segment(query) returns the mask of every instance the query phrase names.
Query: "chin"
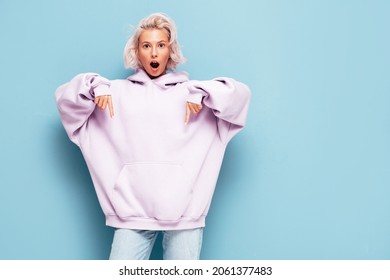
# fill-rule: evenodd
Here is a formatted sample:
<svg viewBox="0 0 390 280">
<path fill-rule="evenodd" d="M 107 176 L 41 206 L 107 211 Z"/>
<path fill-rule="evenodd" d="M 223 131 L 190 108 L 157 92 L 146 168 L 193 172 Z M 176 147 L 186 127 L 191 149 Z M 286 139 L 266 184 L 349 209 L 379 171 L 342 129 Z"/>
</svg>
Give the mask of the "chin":
<svg viewBox="0 0 390 280">
<path fill-rule="evenodd" d="M 158 72 L 146 71 L 150 78 L 157 78 L 165 74 L 166 73 L 165 71 L 161 72 L 160 71 Z"/>
</svg>

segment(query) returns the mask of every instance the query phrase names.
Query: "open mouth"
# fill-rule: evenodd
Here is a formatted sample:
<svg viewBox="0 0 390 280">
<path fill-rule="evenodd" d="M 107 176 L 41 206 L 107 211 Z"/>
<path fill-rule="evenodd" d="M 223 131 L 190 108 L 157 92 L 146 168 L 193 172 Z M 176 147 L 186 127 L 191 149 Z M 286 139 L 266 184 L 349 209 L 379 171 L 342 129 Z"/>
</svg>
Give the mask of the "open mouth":
<svg viewBox="0 0 390 280">
<path fill-rule="evenodd" d="M 155 61 L 154 61 L 150 63 L 150 66 L 155 69 L 159 67 L 159 63 Z"/>
</svg>

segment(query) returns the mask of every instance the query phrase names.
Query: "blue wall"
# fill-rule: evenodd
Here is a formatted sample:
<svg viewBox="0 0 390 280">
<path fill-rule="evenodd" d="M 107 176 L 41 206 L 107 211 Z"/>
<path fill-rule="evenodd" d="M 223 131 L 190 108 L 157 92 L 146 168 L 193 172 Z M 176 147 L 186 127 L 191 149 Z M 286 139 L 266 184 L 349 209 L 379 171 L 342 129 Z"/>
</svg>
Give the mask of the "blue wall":
<svg viewBox="0 0 390 280">
<path fill-rule="evenodd" d="M 180 68 L 191 73 L 193 79 L 208 79 L 218 76 L 230 76 L 247 83 L 253 92 L 247 128 L 229 144 L 213 203 L 207 220 L 202 259 L 390 259 L 390 53 L 389 20 L 390 6 L 389 1 L 248 1 L 198 1 L 131 1 L 127 0 L 45 1 L 4 0 L 0 2 L 0 57 L 1 105 L 0 214 L 0 259 L 107 259 L 114 231 L 106 226 L 84 161 L 77 147 L 68 140 L 59 119 L 53 95 L 56 88 L 80 72 L 97 72 L 109 78 L 123 78 L 130 74 L 123 66 L 122 50 L 131 31 L 129 24 L 136 25 L 140 19 L 152 12 L 160 11 L 169 14 L 178 24 L 179 38 L 188 62 Z M 153 258 L 160 258 L 161 248 L 156 247 Z"/>
</svg>

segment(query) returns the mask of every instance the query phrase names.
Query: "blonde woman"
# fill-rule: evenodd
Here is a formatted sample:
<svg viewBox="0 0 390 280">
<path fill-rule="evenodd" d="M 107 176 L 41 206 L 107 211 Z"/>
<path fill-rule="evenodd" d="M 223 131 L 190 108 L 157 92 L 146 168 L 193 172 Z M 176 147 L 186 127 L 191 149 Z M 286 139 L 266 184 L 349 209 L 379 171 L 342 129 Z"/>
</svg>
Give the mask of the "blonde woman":
<svg viewBox="0 0 390 280">
<path fill-rule="evenodd" d="M 157 234 L 163 232 L 163 259 L 199 259 L 206 216 L 210 205 L 226 147 L 230 139 L 244 127 L 250 99 L 250 91 L 247 86 L 230 78 L 219 78 L 207 81 L 190 81 L 187 73 L 174 71 L 176 67 L 185 60 L 178 45 L 175 23 L 167 15 L 156 13 L 143 19 L 125 46 L 124 55 L 125 67 L 135 69 L 134 74 L 123 80 L 109 80 L 95 73 L 80 74 L 57 89 L 55 96 L 61 119 L 68 136 L 81 150 L 89 169 L 99 201 L 106 218 L 106 224 L 115 230 L 110 259 L 149 259 Z"/>
</svg>

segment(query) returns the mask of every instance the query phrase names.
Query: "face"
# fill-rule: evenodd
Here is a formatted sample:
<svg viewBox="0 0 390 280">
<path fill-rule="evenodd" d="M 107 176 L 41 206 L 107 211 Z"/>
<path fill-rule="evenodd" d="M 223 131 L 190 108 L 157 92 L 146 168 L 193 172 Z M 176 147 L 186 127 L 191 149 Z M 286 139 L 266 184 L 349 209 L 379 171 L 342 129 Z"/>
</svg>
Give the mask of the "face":
<svg viewBox="0 0 390 280">
<path fill-rule="evenodd" d="M 166 73 L 167 64 L 169 59 L 170 55 L 169 41 L 168 36 L 165 30 L 155 29 L 150 29 L 142 32 L 139 39 L 138 52 L 138 58 L 142 65 L 144 69 L 148 74 L 152 78 L 156 78 Z"/>
</svg>

